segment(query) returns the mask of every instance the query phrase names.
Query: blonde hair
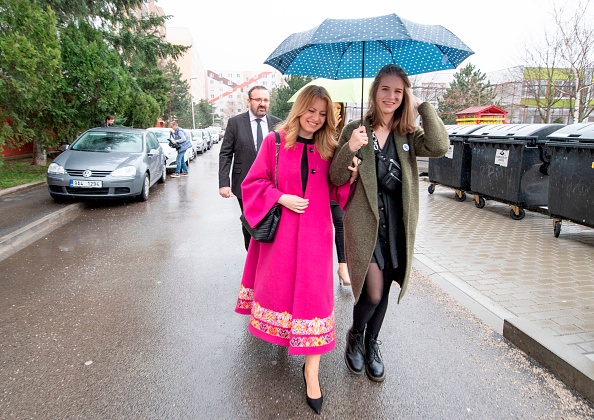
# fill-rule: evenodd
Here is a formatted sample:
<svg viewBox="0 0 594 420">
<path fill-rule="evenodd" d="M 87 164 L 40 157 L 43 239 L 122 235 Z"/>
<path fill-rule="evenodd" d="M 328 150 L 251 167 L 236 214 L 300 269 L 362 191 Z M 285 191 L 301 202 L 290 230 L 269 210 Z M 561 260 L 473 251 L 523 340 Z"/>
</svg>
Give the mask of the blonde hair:
<svg viewBox="0 0 594 420">
<path fill-rule="evenodd" d="M 314 143 L 323 160 L 328 160 L 332 157 L 337 146 L 336 135 L 336 121 L 333 103 L 327 91 L 324 87 L 313 85 L 309 85 L 297 97 L 285 121 L 281 122 L 276 128 L 286 132 L 285 136 L 286 142 L 285 149 L 294 148 L 300 128 L 299 118 L 306 113 L 308 109 L 316 99 L 323 99 L 326 103 L 326 119 L 322 127 L 314 133 Z"/>
<path fill-rule="evenodd" d="M 404 93 L 401 105 L 395 111 L 391 121 L 390 131 L 395 131 L 401 135 L 412 132 L 417 128 L 416 121 L 416 116 L 412 98 L 411 83 L 405 71 L 400 67 L 394 64 L 389 64 L 380 69 L 371 86 L 369 94 L 369 107 L 365 115 L 365 119 L 370 121 L 371 127 L 375 128 L 382 124 L 381 118 L 376 101 L 376 95 L 379 89 L 382 77 L 389 75 L 396 75 L 403 79 L 404 83 Z"/>
</svg>

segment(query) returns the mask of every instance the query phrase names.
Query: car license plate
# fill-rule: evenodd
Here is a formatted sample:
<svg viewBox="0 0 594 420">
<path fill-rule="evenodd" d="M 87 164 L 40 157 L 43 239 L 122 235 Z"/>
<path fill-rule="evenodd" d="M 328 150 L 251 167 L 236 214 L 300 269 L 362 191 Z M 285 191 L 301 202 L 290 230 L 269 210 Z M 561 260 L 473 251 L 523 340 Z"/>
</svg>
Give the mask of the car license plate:
<svg viewBox="0 0 594 420">
<path fill-rule="evenodd" d="M 97 188 L 101 188 L 102 186 L 102 181 L 94 181 L 74 180 L 70 180 L 70 186 L 72 187 L 76 187 Z"/>
</svg>

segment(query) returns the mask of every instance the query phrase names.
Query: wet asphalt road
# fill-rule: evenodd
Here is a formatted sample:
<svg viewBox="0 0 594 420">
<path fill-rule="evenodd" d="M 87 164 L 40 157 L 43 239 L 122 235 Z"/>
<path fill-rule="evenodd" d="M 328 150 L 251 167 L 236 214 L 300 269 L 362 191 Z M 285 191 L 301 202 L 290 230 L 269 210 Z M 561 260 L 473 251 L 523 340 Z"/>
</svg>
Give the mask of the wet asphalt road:
<svg viewBox="0 0 594 420">
<path fill-rule="evenodd" d="M 152 188 L 148 203 L 89 203 L 80 217 L 0 263 L 0 419 L 46 419 L 69 418 L 100 419 L 282 419 L 316 418 L 305 402 L 301 368 L 303 357 L 288 357 L 286 349 L 261 342 L 246 331 L 247 318 L 233 313 L 245 256 L 236 199 L 220 199 L 217 189 L 218 145 L 190 164 L 190 178 L 171 179 Z M 380 338 L 388 379 L 380 385 L 348 373 L 343 361 L 344 339 L 353 307 L 350 290 L 336 285 L 337 349 L 322 358 L 321 382 L 325 400 L 322 418 L 427 419 L 594 418 L 594 409 L 463 308 L 417 271 L 407 294 L 400 306 L 392 300 Z"/>
</svg>

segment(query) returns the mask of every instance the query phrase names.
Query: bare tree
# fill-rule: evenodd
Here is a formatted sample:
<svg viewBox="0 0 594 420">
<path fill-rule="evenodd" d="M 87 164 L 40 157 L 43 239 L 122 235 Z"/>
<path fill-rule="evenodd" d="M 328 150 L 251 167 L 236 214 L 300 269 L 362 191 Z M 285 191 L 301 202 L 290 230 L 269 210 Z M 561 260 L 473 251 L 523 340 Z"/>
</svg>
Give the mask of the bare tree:
<svg viewBox="0 0 594 420">
<path fill-rule="evenodd" d="M 559 108 L 564 98 L 571 97 L 572 93 L 571 73 L 564 68 L 563 49 L 563 43 L 556 32 L 551 34 L 545 30 L 542 45 L 527 48 L 525 52 L 525 59 L 526 65 L 518 76 L 523 82 L 526 99 L 525 106 L 535 108 L 543 123 L 551 123 L 554 109 Z"/>
<path fill-rule="evenodd" d="M 594 26 L 589 12 L 590 0 L 579 0 L 575 11 L 567 13 L 566 2 L 558 8 L 554 6 L 554 17 L 562 46 L 561 55 L 569 69 L 574 90 L 574 95 L 573 117 L 574 121 L 581 122 L 587 118 L 593 111 L 592 101 L 594 100 L 593 80 L 594 60 Z"/>
</svg>

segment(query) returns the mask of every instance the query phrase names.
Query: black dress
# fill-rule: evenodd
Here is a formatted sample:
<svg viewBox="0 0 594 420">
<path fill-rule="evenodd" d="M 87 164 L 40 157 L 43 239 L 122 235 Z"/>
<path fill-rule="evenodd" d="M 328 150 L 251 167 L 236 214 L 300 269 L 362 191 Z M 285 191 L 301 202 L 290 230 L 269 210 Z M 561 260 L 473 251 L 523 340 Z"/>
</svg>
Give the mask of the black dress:
<svg viewBox="0 0 594 420">
<path fill-rule="evenodd" d="M 403 218 L 402 211 L 402 187 L 400 183 L 395 194 L 389 194 L 384 191 L 379 180 L 386 174 L 383 171 L 384 165 L 377 165 L 378 158 L 376 153 L 376 169 L 378 184 L 378 203 L 379 223 L 377 240 L 371 261 L 373 263 L 377 263 L 381 270 L 399 268 L 400 265 L 404 266 L 406 259 L 406 249 Z M 378 147 L 379 151 L 389 158 L 393 159 L 399 163 L 394 141 L 393 133 L 390 133 L 382 149 Z"/>
</svg>

